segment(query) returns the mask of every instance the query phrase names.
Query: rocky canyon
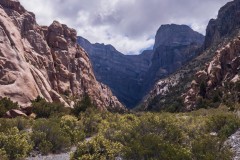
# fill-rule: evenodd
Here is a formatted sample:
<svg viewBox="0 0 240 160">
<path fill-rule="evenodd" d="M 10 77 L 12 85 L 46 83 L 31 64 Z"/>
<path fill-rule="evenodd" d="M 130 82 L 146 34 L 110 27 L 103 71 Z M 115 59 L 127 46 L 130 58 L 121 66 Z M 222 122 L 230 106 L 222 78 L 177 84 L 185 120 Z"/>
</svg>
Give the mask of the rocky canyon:
<svg viewBox="0 0 240 160">
<path fill-rule="evenodd" d="M 78 37 L 78 43 L 89 53 L 89 57 L 93 65 L 97 80 L 109 86 L 122 103 L 131 108 L 136 107 L 140 103 L 143 98 L 154 85 L 157 80 L 163 78 L 177 70 L 186 63 L 197 56 L 201 49 L 204 40 L 204 36 L 194 31 L 189 27 L 185 25 L 180 25 L 173 24 L 169 25 L 162 25 L 157 32 L 153 49 L 144 51 L 139 55 L 125 55 L 116 50 L 113 46 L 96 43 L 97 44 L 92 44 L 82 37 Z"/>
<path fill-rule="evenodd" d="M 178 1 L 114 1 L 110 0 L 74 1 L 45 0 L 30 1 L 20 0 L 26 8 L 35 8 L 36 14 L 28 11 L 22 6 L 18 0 L 0 0 L 0 160 L 17 160 L 21 159 L 36 160 L 48 159 L 67 160 L 77 160 L 81 159 L 94 160 L 129 160 L 146 160 L 150 159 L 171 160 L 220 160 L 239 159 L 240 155 L 240 27 L 240 1 L 236 0 L 229 2 L 219 10 L 217 18 L 209 20 L 205 36 L 200 34 L 202 26 L 196 25 L 205 14 L 208 10 L 202 10 L 201 6 L 213 10 L 220 1 L 205 1 L 192 0 L 185 3 Z M 194 22 L 184 24 L 162 24 L 156 20 L 164 21 L 169 18 L 167 22 L 181 22 L 191 14 L 196 14 L 200 9 L 200 14 L 194 17 Z M 107 38 L 109 43 L 113 39 L 117 37 L 116 49 L 112 44 L 96 43 L 89 42 L 84 35 L 94 41 Z M 131 50 L 139 49 L 142 53 L 134 55 L 119 52 L 117 48 L 122 49 L 118 43 Z M 141 32 L 146 29 L 150 33 L 153 28 L 158 29 L 156 33 L 146 36 Z M 46 16 L 37 22 L 38 12 Z M 129 47 L 125 42 L 134 42 L 134 48 Z M 194 4 L 199 4 L 199 9 L 192 11 Z M 49 20 L 52 22 L 45 26 L 40 24 Z M 55 15 L 59 21 L 50 19 Z M 163 15 L 157 13 L 164 9 Z M 146 23 L 146 19 L 150 20 L 152 24 Z M 40 7 L 44 2 L 44 11 Z M 148 12 L 155 13 L 150 17 Z M 188 12 L 185 16 L 183 8 Z M 200 33 L 196 32 L 192 28 L 196 28 Z M 147 40 L 140 43 L 141 38 Z M 62 23 L 68 21 L 68 25 Z M 119 12 L 123 9 L 124 13 Z"/>
</svg>

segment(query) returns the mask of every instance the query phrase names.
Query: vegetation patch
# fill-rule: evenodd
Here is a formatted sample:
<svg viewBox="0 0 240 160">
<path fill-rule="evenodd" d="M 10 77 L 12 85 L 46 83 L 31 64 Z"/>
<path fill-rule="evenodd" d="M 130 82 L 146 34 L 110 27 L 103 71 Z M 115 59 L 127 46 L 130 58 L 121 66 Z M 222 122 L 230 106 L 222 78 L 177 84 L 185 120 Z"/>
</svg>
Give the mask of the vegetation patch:
<svg viewBox="0 0 240 160">
<path fill-rule="evenodd" d="M 236 113 L 237 106 L 234 111 L 224 106 L 214 109 L 202 109 L 187 113 L 151 112 L 143 112 L 127 113 L 123 114 L 104 111 L 101 112 L 91 105 L 83 109 L 77 109 L 78 113 L 73 110 L 64 112 L 63 109 L 54 103 L 46 103 L 46 101 L 39 99 L 32 104 L 39 108 L 34 110 L 37 117 L 36 119 L 18 117 L 14 119 L 0 119 L 0 159 L 8 159 L 12 160 L 25 158 L 33 151 L 46 155 L 50 153 L 57 153 L 69 151 L 72 146 L 77 146 L 76 150 L 71 156 L 71 160 L 86 159 L 113 159 L 117 158 L 128 159 L 144 159 L 189 160 L 195 159 L 206 160 L 231 159 L 232 154 L 229 148 L 223 144 L 229 136 L 236 132 L 240 125 L 240 120 Z M 76 104 L 76 106 L 84 106 L 91 103 L 85 99 L 83 102 Z M 45 107 L 49 109 L 51 114 L 45 114 Z M 181 104 L 181 99 L 174 105 Z"/>
</svg>

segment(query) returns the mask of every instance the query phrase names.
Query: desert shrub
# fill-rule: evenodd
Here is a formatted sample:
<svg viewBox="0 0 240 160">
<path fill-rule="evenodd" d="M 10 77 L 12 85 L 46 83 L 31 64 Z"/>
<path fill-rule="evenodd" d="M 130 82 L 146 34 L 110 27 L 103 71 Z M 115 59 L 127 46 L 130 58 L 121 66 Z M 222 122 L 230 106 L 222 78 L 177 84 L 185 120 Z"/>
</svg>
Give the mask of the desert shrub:
<svg viewBox="0 0 240 160">
<path fill-rule="evenodd" d="M 239 118 L 238 118 L 232 113 L 219 113 L 214 115 L 209 118 L 209 121 L 207 121 L 207 127 L 209 130 L 209 131 L 218 133 L 219 137 L 223 138 L 227 138 L 228 137 L 236 131 L 240 126 L 240 122 Z"/>
<path fill-rule="evenodd" d="M 207 108 L 211 107 L 212 104 L 211 101 L 202 97 L 198 97 L 196 101 L 196 108 L 199 109 L 203 108 L 207 109 Z"/>
<path fill-rule="evenodd" d="M 48 102 L 45 100 L 41 98 L 37 97 L 37 99 L 33 101 L 32 102 L 33 111 L 37 116 L 37 118 L 42 118 L 57 117 L 70 113 L 70 109 L 65 107 L 64 104 L 57 102 Z"/>
<path fill-rule="evenodd" d="M 124 139 L 120 141 L 124 145 L 124 149 L 123 153 L 126 159 L 141 159 L 190 159 L 190 153 L 189 149 L 187 149 L 185 145 L 182 145 L 183 137 L 183 132 L 177 124 L 177 118 L 171 118 L 170 114 L 160 113 L 162 114 L 156 113 L 145 113 L 138 117 L 135 116 L 138 122 L 133 125 L 128 129 L 120 129 L 124 132 L 119 131 L 121 136 L 123 134 Z"/>
<path fill-rule="evenodd" d="M 73 116 L 67 115 L 65 117 L 64 115 L 61 119 L 60 125 L 63 131 L 68 134 L 71 138 L 71 142 L 74 143 L 76 143 L 80 141 L 84 140 L 85 136 L 86 137 L 84 132 L 84 128 L 82 124 L 78 122 L 77 118 Z"/>
<path fill-rule="evenodd" d="M 183 98 L 178 98 L 174 99 L 170 105 L 164 109 L 164 111 L 172 113 L 180 112 L 184 106 L 184 102 Z"/>
<path fill-rule="evenodd" d="M 79 144 L 71 159 L 73 160 L 82 159 L 94 160 L 98 159 L 101 160 L 114 159 L 119 156 L 121 155 L 119 155 L 121 152 L 122 146 L 120 143 L 111 141 L 107 139 L 102 136 L 97 136 L 95 137 L 89 141 L 86 141 Z"/>
<path fill-rule="evenodd" d="M 30 142 L 29 137 L 26 133 L 20 133 L 18 129 L 16 127 L 11 129 L 10 129 L 5 133 L 0 133 L 0 146 L 3 155 L 4 151 L 5 151 L 8 156 L 9 159 L 20 159 L 26 157 L 31 150 L 32 150 L 32 146 Z"/>
<path fill-rule="evenodd" d="M 149 134 L 137 138 L 126 146 L 124 149 L 124 157 L 127 159 L 151 159 L 178 160 L 190 160 L 191 158 L 190 152 L 186 149 L 178 145 L 167 142 L 160 136 L 153 134 Z"/>
<path fill-rule="evenodd" d="M 116 141 L 124 145 L 126 145 L 131 142 L 131 140 L 135 138 L 136 132 L 133 132 L 133 131 L 139 122 L 139 118 L 136 116 L 132 114 L 123 114 L 125 115 L 117 114 L 113 114 L 109 113 L 105 115 L 104 114 L 103 119 L 99 127 L 99 132 L 104 135 L 105 138 L 112 141 L 116 142 Z"/>
<path fill-rule="evenodd" d="M 62 127 L 65 128 L 66 126 L 66 128 L 71 130 L 76 129 L 74 128 L 78 125 L 77 124 L 78 121 L 76 117 L 68 115 L 61 117 L 61 122 L 60 122 Z"/>
<path fill-rule="evenodd" d="M 19 107 L 18 103 L 15 103 L 10 100 L 10 98 L 7 98 L 5 97 L 1 99 L 0 102 L 0 117 L 3 117 L 7 111 L 11 110 L 12 109 L 18 109 Z"/>
<path fill-rule="evenodd" d="M 5 134 L 6 130 L 7 132 L 9 128 L 10 129 L 17 126 L 16 125 L 16 124 L 14 119 L 9 119 L 1 118 L 0 121 L 0 132 L 4 132 Z"/>
<path fill-rule="evenodd" d="M 223 159 L 228 159 L 232 156 L 229 150 L 222 145 L 225 140 L 219 135 L 228 135 L 233 132 L 232 128 L 238 120 L 234 118 L 230 118 L 235 115 L 225 108 L 212 109 L 208 110 L 204 109 L 189 113 L 180 113 L 176 114 L 168 113 L 152 113 L 140 112 L 133 114 L 120 114 L 105 112 L 100 112 L 97 110 L 89 107 L 86 111 L 79 114 L 79 120 L 71 116 L 62 116 L 61 123 L 62 128 L 75 128 L 76 124 L 81 126 L 79 130 L 83 129 L 87 137 L 91 137 L 89 141 L 80 142 L 75 153 L 73 154 L 72 159 L 113 159 L 117 157 L 120 157 L 124 159 L 164 159 L 168 160 L 203 159 L 209 159 L 213 158 L 214 153 L 218 151 L 215 158 L 223 157 Z M 213 117 L 221 114 L 228 116 L 223 123 L 218 117 L 217 120 L 212 120 Z M 210 136 L 210 132 L 214 132 L 216 131 L 219 136 Z M 212 125 L 217 127 L 219 129 L 214 129 Z M 204 146 L 209 149 L 204 149 Z"/>
<path fill-rule="evenodd" d="M 169 114 L 160 114 L 162 115 L 149 113 L 140 117 L 140 122 L 133 130 L 139 131 L 138 134 L 140 134 L 142 136 L 150 133 L 162 136 L 166 141 L 169 141 L 178 143 L 181 141 L 182 137 L 182 133 L 178 126 L 176 124 L 175 119 L 170 117 Z"/>
<path fill-rule="evenodd" d="M 31 136 L 31 140 L 32 140 L 34 144 L 34 148 L 37 149 L 39 148 L 40 144 L 44 141 L 46 141 L 46 133 L 38 131 L 33 131 L 32 135 Z"/>
<path fill-rule="evenodd" d="M 18 118 L 10 119 L 0 118 L 0 132 L 5 132 L 9 129 L 16 127 L 17 127 L 19 131 L 25 130 L 29 128 L 30 128 L 31 125 L 30 122 L 31 124 L 30 120 L 27 119 L 22 117 L 16 117 Z"/>
<path fill-rule="evenodd" d="M 153 112 L 142 112 L 123 114 L 112 113 L 105 111 L 100 111 L 93 107 L 89 107 L 84 111 L 79 112 L 78 117 L 71 115 L 66 115 L 59 117 L 59 111 L 54 110 L 52 114 L 45 116 L 49 119 L 39 118 L 35 120 L 30 120 L 22 118 L 10 119 L 0 119 L 0 158 L 6 156 L 11 159 L 19 159 L 26 156 L 31 149 L 32 146 L 43 154 L 54 153 L 69 150 L 71 145 L 78 144 L 76 152 L 72 154 L 72 159 L 114 159 L 118 157 L 125 159 L 144 159 L 189 160 L 187 159 L 200 160 L 231 159 L 231 153 L 223 144 L 227 137 L 236 131 L 240 126 L 239 120 L 233 112 L 229 112 L 227 107 L 222 107 L 215 109 L 202 109 L 188 113 L 169 113 L 163 112 L 159 113 Z M 209 132 L 216 132 L 218 136 L 211 136 Z M 40 104 L 43 100 L 39 98 L 35 103 Z M 32 133 L 24 131 L 32 127 Z M 90 137 L 89 139 L 84 141 L 85 137 Z M 19 144 L 14 144 L 19 141 Z"/>
<path fill-rule="evenodd" d="M 231 159 L 232 155 L 231 151 L 227 148 L 226 148 L 218 137 L 209 135 L 202 135 L 193 141 L 192 146 L 192 151 L 191 149 L 192 155 L 192 159 L 197 160 L 219 160 L 219 159 L 223 160 L 227 160 Z"/>
<path fill-rule="evenodd" d="M 25 130 L 31 127 L 29 126 L 31 125 L 30 122 L 31 124 L 30 120 L 23 117 L 18 117 L 14 119 L 13 120 L 15 124 L 16 122 L 16 127 L 17 127 L 19 131 Z"/>
<path fill-rule="evenodd" d="M 80 116 L 78 115 L 82 112 L 84 112 L 88 109 L 86 108 L 90 108 L 94 106 L 93 105 L 90 97 L 86 94 L 87 95 L 84 95 L 81 101 L 77 101 L 74 105 L 72 112 L 75 116 Z"/>
<path fill-rule="evenodd" d="M 99 132 L 99 128 L 101 123 L 103 119 L 103 118 L 97 109 L 92 108 L 88 108 L 86 111 L 86 112 L 81 113 L 79 116 L 79 120 L 82 124 L 84 127 L 84 132 L 85 132 L 87 137 L 89 137 L 93 135 L 98 133 Z"/>
<path fill-rule="evenodd" d="M 48 119 L 50 120 L 42 119 L 38 119 L 34 124 L 32 129 L 33 131 L 31 138 L 34 143 L 34 145 L 35 149 L 39 149 L 40 147 L 47 146 L 51 152 L 59 152 L 70 149 L 71 144 L 71 137 L 61 128 L 60 123 L 60 122 L 54 119 Z M 44 151 L 44 154 L 47 154 L 46 151 Z"/>
<path fill-rule="evenodd" d="M 5 150 L 4 149 L 0 149 L 0 159 L 3 160 L 8 160 L 8 156 Z"/>
<path fill-rule="evenodd" d="M 212 99 L 213 103 L 216 103 L 221 102 L 222 97 L 223 95 L 222 91 L 219 89 L 220 90 L 216 90 L 212 91 L 211 96 L 212 94 Z"/>
<path fill-rule="evenodd" d="M 44 155 L 46 155 L 51 152 L 51 151 L 53 147 L 52 143 L 48 141 L 44 140 L 39 143 L 39 148 L 40 152 Z"/>
</svg>

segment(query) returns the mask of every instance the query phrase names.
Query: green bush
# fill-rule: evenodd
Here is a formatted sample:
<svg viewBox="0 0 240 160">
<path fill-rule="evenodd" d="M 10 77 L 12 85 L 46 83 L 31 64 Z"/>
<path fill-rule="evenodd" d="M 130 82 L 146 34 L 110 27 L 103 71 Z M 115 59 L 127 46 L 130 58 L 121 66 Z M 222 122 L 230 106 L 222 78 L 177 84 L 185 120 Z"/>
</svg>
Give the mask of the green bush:
<svg viewBox="0 0 240 160">
<path fill-rule="evenodd" d="M 34 144 L 34 148 L 37 149 L 38 149 L 41 143 L 47 139 L 46 137 L 46 133 L 38 131 L 33 131 L 33 133 L 31 135 L 31 140 L 32 140 Z"/>
<path fill-rule="evenodd" d="M 77 101 L 74 105 L 72 112 L 74 115 L 78 117 L 81 112 L 84 112 L 88 109 L 86 108 L 90 108 L 94 106 L 93 105 L 90 97 L 86 94 L 86 96 L 85 94 L 81 101 Z"/>
<path fill-rule="evenodd" d="M 45 151 L 44 150 L 44 154 L 48 154 L 45 152 L 49 151 L 54 152 L 54 153 L 64 151 L 69 149 L 71 145 L 71 137 L 61 128 L 60 123 L 59 121 L 52 119 L 47 120 L 43 119 L 38 119 L 34 124 L 32 129 L 33 131 L 31 138 L 34 143 L 34 145 L 35 149 L 39 149 L 39 148 L 44 146 L 45 144 L 50 149 Z"/>
<path fill-rule="evenodd" d="M 78 122 L 77 118 L 73 116 L 67 115 L 65 117 L 64 115 L 61 119 L 60 125 L 63 131 L 68 134 L 71 138 L 71 142 L 74 144 L 85 139 L 85 137 L 86 137 L 84 132 L 84 128 L 82 124 Z"/>
<path fill-rule="evenodd" d="M 52 116 L 52 117 L 56 117 L 68 114 L 70 113 L 70 109 L 65 107 L 64 104 L 56 102 L 51 102 L 53 103 L 47 102 L 43 99 L 38 97 L 36 100 L 32 101 L 33 112 L 37 115 L 37 118 L 48 118 Z"/>
<path fill-rule="evenodd" d="M 114 159 L 120 155 L 122 149 L 122 145 L 120 143 L 111 141 L 107 139 L 106 139 L 102 136 L 99 136 L 95 137 L 91 140 L 87 142 L 87 141 L 80 143 L 77 148 L 76 153 L 75 151 L 71 159 L 74 160 L 82 159 L 95 160 L 101 160 Z"/>
<path fill-rule="evenodd" d="M 3 160 L 8 160 L 8 156 L 5 150 L 4 149 L 0 149 L 0 159 Z"/>
<path fill-rule="evenodd" d="M 10 129 L 4 134 L 5 133 L 0 133 L 0 147 L 3 155 L 5 150 L 6 151 L 6 155 L 7 153 L 9 159 L 18 159 L 25 158 L 32 149 L 32 146 L 30 142 L 29 136 L 25 133 L 20 133 L 18 129 L 16 127 L 11 129 Z"/>
<path fill-rule="evenodd" d="M 27 119 L 22 117 L 18 117 L 13 119 L 0 118 L 0 132 L 5 132 L 9 129 L 16 127 L 19 129 L 17 130 L 23 131 L 21 130 L 25 130 L 29 128 L 30 128 L 30 122 L 31 124 L 30 120 Z"/>
<path fill-rule="evenodd" d="M 218 133 L 219 137 L 224 138 L 224 139 L 228 137 L 234 133 L 240 126 L 240 122 L 239 118 L 236 117 L 236 115 L 227 113 L 218 113 L 220 114 L 216 114 L 210 117 L 209 121 L 207 121 L 207 127 L 209 130 L 209 131 Z"/>
<path fill-rule="evenodd" d="M 18 117 L 14 119 L 13 120 L 15 124 L 16 122 L 16 127 L 17 127 L 19 131 L 25 130 L 29 128 L 30 128 L 30 120 L 27 119 L 23 117 Z"/>
<path fill-rule="evenodd" d="M 167 109 L 163 109 L 167 112 L 174 113 L 181 111 L 181 110 L 184 106 L 184 100 L 181 98 L 176 98 L 176 100 L 172 102 L 172 104 L 168 107 L 165 108 Z"/>
<path fill-rule="evenodd" d="M 202 98 L 203 97 L 198 97 L 196 101 L 196 108 L 198 109 L 205 108 L 205 109 L 209 107 L 208 105 L 209 105 L 207 102 L 207 100 Z"/>
<path fill-rule="evenodd" d="M 120 156 L 125 159 L 164 159 L 168 160 L 203 159 L 211 159 L 216 151 L 221 152 L 216 154 L 217 158 L 221 157 L 228 160 L 231 155 L 230 151 L 222 145 L 225 140 L 220 137 L 212 137 L 210 144 L 205 144 L 211 138 L 204 136 L 210 134 L 209 126 L 210 126 L 208 122 L 211 122 L 213 117 L 220 114 L 225 114 L 231 117 L 235 117 L 233 113 L 229 112 L 224 109 L 220 109 L 202 110 L 191 113 L 181 113 L 177 114 L 163 113 L 148 113 L 126 114 L 122 115 L 109 113 L 99 112 L 89 109 L 87 111 L 80 114 L 80 121 L 84 126 L 86 134 L 90 132 L 89 136 L 100 137 L 107 143 L 119 144 L 122 148 L 113 156 L 116 157 Z M 77 150 L 74 154 L 72 159 L 110 159 L 107 154 L 104 149 L 100 153 L 99 141 L 94 138 L 89 142 L 80 143 Z M 218 122 L 221 130 L 225 135 L 226 128 L 231 128 L 233 121 L 237 122 L 238 118 L 233 120 L 229 120 L 229 122 L 223 123 Z M 204 150 L 205 145 L 209 150 Z M 105 145 L 100 145 L 103 149 Z"/>
<path fill-rule="evenodd" d="M 224 146 L 219 138 L 214 136 L 206 135 L 204 135 L 197 138 L 197 139 L 193 141 L 192 146 L 192 156 L 194 160 L 196 159 L 197 160 L 228 160 L 232 159 L 232 154 L 230 150 Z"/>
<path fill-rule="evenodd" d="M 77 117 L 70 115 L 64 115 L 65 113 L 54 109 L 49 111 L 52 113 L 46 116 L 46 111 L 42 112 L 41 111 L 43 107 L 39 107 L 40 109 L 39 113 L 45 117 L 51 117 L 47 119 L 41 118 L 34 120 L 21 118 L 11 119 L 0 119 L 0 159 L 17 159 L 25 158 L 32 149 L 39 151 L 43 154 L 63 152 L 70 149 L 71 145 L 77 145 L 77 150 L 72 155 L 71 159 L 114 159 L 121 156 L 124 159 L 153 159 L 176 160 L 204 160 L 231 159 L 232 154 L 223 144 L 227 137 L 234 133 L 240 126 L 240 121 L 234 112 L 229 112 L 228 107 L 222 107 L 215 109 L 202 109 L 188 113 L 164 113 L 166 112 L 157 113 L 139 112 L 130 114 L 121 114 L 106 112 L 102 112 L 91 106 L 84 111 L 80 111 Z M 45 100 L 39 98 L 33 103 L 40 106 L 41 103 L 46 104 Z M 209 132 L 216 132 L 217 136 L 211 136 Z M 46 109 L 52 107 L 52 103 L 48 103 Z M 86 136 L 90 139 L 85 140 Z"/>
<path fill-rule="evenodd" d="M 123 154 L 125 159 L 169 159 L 173 160 L 178 159 L 190 159 L 190 151 L 185 147 L 187 146 L 182 145 L 183 137 L 183 131 L 179 127 L 176 122 L 177 119 L 171 117 L 171 114 L 148 113 L 144 113 L 138 117 L 133 115 L 130 116 L 132 122 L 127 121 L 123 122 L 121 121 L 119 125 L 123 126 L 117 131 L 114 132 L 119 134 L 112 134 L 118 136 L 117 140 L 119 139 L 124 146 Z"/>
<path fill-rule="evenodd" d="M 149 134 L 137 138 L 132 141 L 125 147 L 124 154 L 126 159 L 154 159 L 173 160 L 191 160 L 191 157 L 190 152 L 189 150 L 184 148 L 179 145 L 173 144 L 168 142 L 160 136 L 153 134 Z"/>
<path fill-rule="evenodd" d="M 19 107 L 18 103 L 15 103 L 10 100 L 10 98 L 7 98 L 5 97 L 1 99 L 0 102 L 0 117 L 3 117 L 6 113 L 8 111 L 12 109 L 18 109 Z"/>
<path fill-rule="evenodd" d="M 51 152 L 51 151 L 53 147 L 52 143 L 48 141 L 44 140 L 40 142 L 39 147 L 40 152 L 44 155 L 46 155 Z"/>
<path fill-rule="evenodd" d="M 79 120 L 82 124 L 84 128 L 84 131 L 87 137 L 91 136 L 98 133 L 99 132 L 99 128 L 101 123 L 103 119 L 101 116 L 101 115 L 98 110 L 97 110 L 93 108 L 88 108 L 86 111 L 86 112 L 81 113 L 79 116 Z"/>
</svg>

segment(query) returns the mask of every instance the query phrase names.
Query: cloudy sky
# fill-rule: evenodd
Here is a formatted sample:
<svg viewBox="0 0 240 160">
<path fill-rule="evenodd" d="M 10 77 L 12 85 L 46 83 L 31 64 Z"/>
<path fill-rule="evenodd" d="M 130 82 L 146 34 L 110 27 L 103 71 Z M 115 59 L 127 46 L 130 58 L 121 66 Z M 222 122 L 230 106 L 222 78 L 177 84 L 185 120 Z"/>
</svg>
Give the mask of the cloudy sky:
<svg viewBox="0 0 240 160">
<path fill-rule="evenodd" d="M 154 43 L 154 37 L 157 30 L 161 24 L 167 24 L 171 23 L 182 24 L 187 24 L 195 30 L 205 35 L 205 28 L 210 18 L 215 18 L 220 7 L 231 0 L 19 0 L 26 9 L 35 13 L 37 18 L 37 22 L 41 25 L 47 25 L 51 24 L 53 20 L 57 20 L 68 25 L 68 26 L 76 29 L 79 35 L 84 37 L 93 43 L 100 42 L 100 43 L 111 44 L 124 54 L 137 54 L 143 49 L 151 47 Z"/>
</svg>

